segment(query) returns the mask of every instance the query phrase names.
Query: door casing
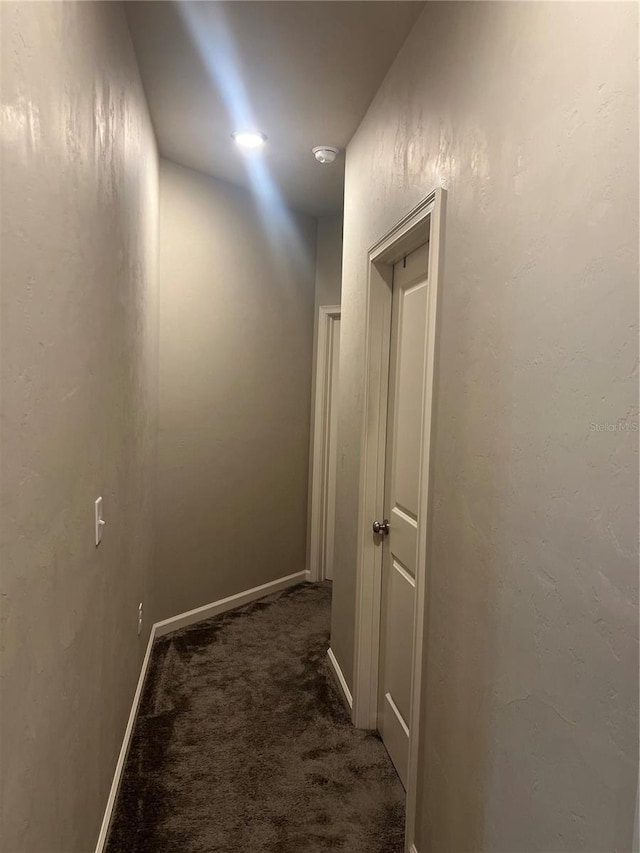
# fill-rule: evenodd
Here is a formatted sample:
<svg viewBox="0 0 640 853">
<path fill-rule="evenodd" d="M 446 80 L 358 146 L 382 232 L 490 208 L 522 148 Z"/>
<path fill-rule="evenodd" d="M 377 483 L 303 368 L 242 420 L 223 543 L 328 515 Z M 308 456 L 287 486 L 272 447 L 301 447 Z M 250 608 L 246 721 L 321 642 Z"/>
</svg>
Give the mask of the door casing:
<svg viewBox="0 0 640 853">
<path fill-rule="evenodd" d="M 328 445 L 330 425 L 329 423 L 331 350 L 333 322 L 341 318 L 341 305 L 320 306 L 318 316 L 317 351 L 315 385 L 315 400 L 313 434 L 313 451 L 311 461 L 310 526 L 309 539 L 309 577 L 312 582 L 317 582 L 325 579 L 327 518 L 326 517 L 326 492 L 328 480 Z"/>
<path fill-rule="evenodd" d="M 444 221 L 447 191 L 438 187 L 371 248 L 368 254 L 368 282 L 365 313 L 366 320 L 364 409 L 360 473 L 356 583 L 356 610 L 352 723 L 359 728 L 377 729 L 378 680 L 380 641 L 382 549 L 370 526 L 383 509 L 385 477 L 386 433 L 391 319 L 393 264 L 425 242 L 429 241 L 429 285 L 423 421 L 423 457 L 421 463 L 419 494 L 417 560 L 422 569 L 416 580 L 415 612 L 412 674 L 406 820 L 406 851 L 411 851 L 415 838 L 419 730 L 423 673 L 426 662 L 425 642 L 429 599 L 429 567 L 427 559 L 427 546 L 430 536 L 433 405 L 437 367 L 438 304 L 443 272 Z"/>
</svg>

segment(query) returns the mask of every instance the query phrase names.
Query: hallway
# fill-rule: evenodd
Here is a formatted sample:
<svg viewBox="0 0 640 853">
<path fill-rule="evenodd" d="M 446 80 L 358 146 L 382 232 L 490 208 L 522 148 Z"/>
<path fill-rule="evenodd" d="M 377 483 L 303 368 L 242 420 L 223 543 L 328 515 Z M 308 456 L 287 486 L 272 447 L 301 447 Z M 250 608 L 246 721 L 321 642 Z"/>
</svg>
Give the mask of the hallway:
<svg viewBox="0 0 640 853">
<path fill-rule="evenodd" d="M 0 853 L 640 853 L 640 621 L 639 154 L 638 3 L 455 0 L 0 0 Z"/>
<path fill-rule="evenodd" d="M 354 729 L 327 663 L 331 594 L 330 583 L 299 586 L 164 636 L 156 641 L 107 846 L 107 853 L 229 853 L 240 850 L 262 853 L 315 853 L 340 849 L 352 853 L 402 853 L 404 832 L 404 792 L 378 735 Z"/>
</svg>

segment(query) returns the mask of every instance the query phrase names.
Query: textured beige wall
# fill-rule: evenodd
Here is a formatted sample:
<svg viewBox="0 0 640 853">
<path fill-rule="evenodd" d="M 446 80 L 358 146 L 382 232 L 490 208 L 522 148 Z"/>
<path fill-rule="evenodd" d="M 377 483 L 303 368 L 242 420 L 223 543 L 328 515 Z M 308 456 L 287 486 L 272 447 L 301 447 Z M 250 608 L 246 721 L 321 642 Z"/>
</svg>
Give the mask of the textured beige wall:
<svg viewBox="0 0 640 853">
<path fill-rule="evenodd" d="M 156 418 L 157 331 L 157 153 L 121 4 L 93 3 L 2 3 L 2 260 L 2 561 L 1 568 L 2 668 L 1 698 L 2 849 L 10 853 L 86 853 L 94 848 L 152 620 L 150 570 Z M 94 546 L 93 503 L 102 494 L 107 525 L 100 548 Z M 144 635 L 137 637 L 138 601 L 147 604 Z"/>
<path fill-rule="evenodd" d="M 248 192 L 163 160 L 161 164 L 159 521 L 157 562 L 162 616 L 173 615 L 305 568 L 308 461 L 316 225 L 314 218 L 289 214 L 272 200 L 262 209 Z"/>
<path fill-rule="evenodd" d="M 315 414 L 316 379 L 318 336 L 318 319 L 320 306 L 339 305 L 341 300 L 342 242 L 343 218 L 341 214 L 319 217 L 317 221 L 317 238 L 316 253 L 314 315 L 313 342 L 313 358 L 311 400 L 311 425 L 309 463 L 309 479 L 307 543 L 307 569 L 310 561 L 311 499 L 313 452 L 313 429 Z"/>
<path fill-rule="evenodd" d="M 363 377 L 366 250 L 437 184 L 449 190 L 436 419 L 431 598 L 418 850 L 425 851 L 594 851 L 629 850 L 637 779 L 638 625 L 638 471 L 637 430 L 638 126 L 637 7 L 630 3 L 483 3 L 428 3 L 348 149 L 346 167 L 342 342 L 339 493 L 332 645 L 348 680 L 352 681 L 355 562 Z M 618 430 L 596 430 L 605 423 L 620 424 Z"/>
<path fill-rule="evenodd" d="M 343 218 L 341 214 L 331 216 L 319 217 L 317 221 L 317 241 L 315 283 L 315 308 L 316 312 L 321 305 L 340 305 L 341 289 L 342 245 L 342 236 Z"/>
</svg>

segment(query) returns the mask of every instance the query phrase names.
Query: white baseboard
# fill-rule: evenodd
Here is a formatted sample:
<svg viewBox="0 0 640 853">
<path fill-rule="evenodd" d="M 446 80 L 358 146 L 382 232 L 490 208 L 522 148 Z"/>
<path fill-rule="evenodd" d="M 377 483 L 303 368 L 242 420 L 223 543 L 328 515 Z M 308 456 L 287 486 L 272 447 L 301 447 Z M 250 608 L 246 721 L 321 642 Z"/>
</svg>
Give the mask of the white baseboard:
<svg viewBox="0 0 640 853">
<path fill-rule="evenodd" d="M 632 849 L 633 853 L 640 853 L 640 827 L 639 823 L 640 817 L 640 773 L 639 776 L 637 790 L 635 816 Z"/>
<path fill-rule="evenodd" d="M 328 658 L 331 666 L 348 705 L 352 710 L 353 706 L 353 699 L 345 678 L 336 658 L 331 648 L 329 648 L 327 652 Z"/>
<path fill-rule="evenodd" d="M 146 651 L 143 661 L 120 751 L 118 757 L 105 811 L 96 846 L 96 853 L 102 853 L 106 846 L 106 842 L 112 815 L 115 805 L 121 778 L 126 760 L 140 700 L 155 638 L 155 624 L 151 629 Z"/>
<path fill-rule="evenodd" d="M 266 596 L 270 594 L 310 580 L 310 571 L 302 571 L 270 582 L 212 603 L 155 623 L 152 626 L 121 748 L 118 757 L 103 819 L 97 842 L 95 853 L 104 853 L 108 832 L 133 731 L 154 641 L 161 636 Z"/>
<path fill-rule="evenodd" d="M 284 589 L 304 582 L 309 580 L 309 571 L 302 571 L 267 583 L 220 600 L 155 623 L 155 635 L 158 637 L 203 620 Z"/>
</svg>

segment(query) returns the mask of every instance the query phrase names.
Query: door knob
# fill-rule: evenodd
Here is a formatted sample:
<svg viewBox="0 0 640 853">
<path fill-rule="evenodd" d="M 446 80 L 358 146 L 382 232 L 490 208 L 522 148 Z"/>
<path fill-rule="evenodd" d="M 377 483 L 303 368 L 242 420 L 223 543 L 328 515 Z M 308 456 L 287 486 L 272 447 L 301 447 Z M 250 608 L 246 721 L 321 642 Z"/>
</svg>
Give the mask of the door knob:
<svg viewBox="0 0 640 853">
<path fill-rule="evenodd" d="M 389 522 L 386 518 L 382 523 L 377 520 L 373 522 L 372 528 L 374 533 L 384 535 L 389 535 Z"/>
</svg>

